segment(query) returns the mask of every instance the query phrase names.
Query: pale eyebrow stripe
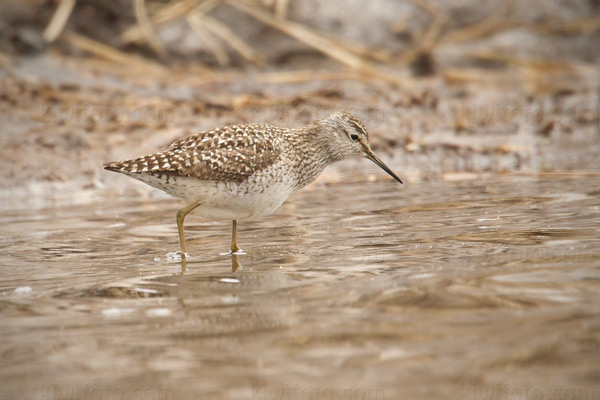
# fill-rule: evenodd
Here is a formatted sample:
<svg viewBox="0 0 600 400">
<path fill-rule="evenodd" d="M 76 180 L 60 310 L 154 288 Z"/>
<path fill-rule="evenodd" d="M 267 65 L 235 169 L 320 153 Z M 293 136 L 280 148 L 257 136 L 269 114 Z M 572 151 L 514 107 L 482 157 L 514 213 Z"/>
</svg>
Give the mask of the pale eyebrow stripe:
<svg viewBox="0 0 600 400">
<path fill-rule="evenodd" d="M 368 136 L 366 129 L 359 124 L 354 121 L 350 120 L 349 122 L 350 122 L 355 126 L 361 131 L 366 135 L 364 136 Z"/>
</svg>

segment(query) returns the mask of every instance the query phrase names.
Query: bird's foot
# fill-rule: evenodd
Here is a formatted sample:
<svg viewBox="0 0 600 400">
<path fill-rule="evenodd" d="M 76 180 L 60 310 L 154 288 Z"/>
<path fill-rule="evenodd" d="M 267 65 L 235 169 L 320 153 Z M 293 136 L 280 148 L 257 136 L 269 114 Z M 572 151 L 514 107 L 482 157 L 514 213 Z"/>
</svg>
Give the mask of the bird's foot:
<svg viewBox="0 0 600 400">
<path fill-rule="evenodd" d="M 178 251 L 174 252 L 170 252 L 166 254 L 167 263 L 168 262 L 179 262 L 183 260 L 187 260 L 191 259 L 189 253 Z"/>
<path fill-rule="evenodd" d="M 220 255 L 244 255 L 248 254 L 242 249 L 240 248 L 235 248 L 228 251 L 229 252 L 220 253 Z"/>
</svg>

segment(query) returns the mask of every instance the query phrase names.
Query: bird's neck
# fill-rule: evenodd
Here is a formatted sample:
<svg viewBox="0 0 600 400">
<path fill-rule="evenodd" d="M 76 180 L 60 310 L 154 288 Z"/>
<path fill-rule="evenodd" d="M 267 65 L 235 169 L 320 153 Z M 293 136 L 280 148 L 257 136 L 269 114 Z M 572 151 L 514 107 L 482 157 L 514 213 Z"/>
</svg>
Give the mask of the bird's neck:
<svg viewBox="0 0 600 400">
<path fill-rule="evenodd" d="M 344 153 L 342 148 L 336 140 L 336 135 L 329 131 L 328 127 L 324 127 L 318 122 L 307 126 L 304 133 L 306 140 L 310 142 L 312 148 L 314 148 L 316 155 L 320 157 L 327 165 L 340 161 L 346 158 L 346 154 Z"/>
<path fill-rule="evenodd" d="M 310 125 L 307 127 L 289 132 L 286 139 L 287 143 L 290 144 L 288 157 L 293 164 L 293 168 L 296 172 L 297 181 L 295 187 L 296 190 L 307 185 L 316 179 L 327 166 L 342 159 L 341 155 L 336 154 L 335 148 L 331 142 L 331 135 L 328 136 L 318 129 L 310 129 L 314 127 Z"/>
</svg>

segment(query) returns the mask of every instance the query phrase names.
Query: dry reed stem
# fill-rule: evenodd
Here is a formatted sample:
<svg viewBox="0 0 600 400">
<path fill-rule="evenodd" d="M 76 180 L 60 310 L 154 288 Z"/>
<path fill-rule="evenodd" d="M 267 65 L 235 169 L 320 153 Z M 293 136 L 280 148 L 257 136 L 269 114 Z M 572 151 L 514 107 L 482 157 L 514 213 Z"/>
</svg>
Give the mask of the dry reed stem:
<svg viewBox="0 0 600 400">
<path fill-rule="evenodd" d="M 140 29 L 145 38 L 148 43 L 156 53 L 160 56 L 164 56 L 166 52 L 163 45 L 159 40 L 149 20 L 145 4 L 145 0 L 133 0 L 134 8 L 134 12 Z"/>
<path fill-rule="evenodd" d="M 275 2 L 274 9 L 274 13 L 278 18 L 285 19 L 287 15 L 288 6 L 289 4 L 289 0 L 276 0 Z"/>
<path fill-rule="evenodd" d="M 503 73 L 492 71 L 486 71 L 475 68 L 448 68 L 443 72 L 444 80 L 450 85 L 469 83 L 482 83 L 489 82 L 497 85 L 501 83 L 516 82 L 518 78 L 512 73 Z"/>
<path fill-rule="evenodd" d="M 222 66 L 228 65 L 230 61 L 229 57 L 226 51 L 214 37 L 212 33 L 203 25 L 203 13 L 189 13 L 186 19 L 189 25 L 196 34 L 204 43 L 215 57 L 218 63 Z"/>
<path fill-rule="evenodd" d="M 98 42 L 92 39 L 70 32 L 65 32 L 63 35 L 64 40 L 73 46 L 81 49 L 105 59 L 121 64 L 136 67 L 151 72 L 159 73 L 161 74 L 167 72 L 167 69 L 162 66 L 144 58 L 127 54 L 116 49 Z"/>
<path fill-rule="evenodd" d="M 590 86 L 600 87 L 600 71 L 596 65 L 564 61 L 531 59 L 513 56 L 509 54 L 501 54 L 488 52 L 468 53 L 466 56 L 469 57 L 500 62 L 513 66 L 515 69 L 503 71 L 486 71 L 474 68 L 455 68 L 447 69 L 444 73 L 444 78 L 448 84 L 476 83 L 481 84 L 489 83 L 496 86 L 501 85 L 518 85 L 525 88 L 528 93 L 535 94 L 551 92 L 573 86 L 578 82 Z"/>
<path fill-rule="evenodd" d="M 63 30 L 65 25 L 71 14 L 73 10 L 77 0 L 61 0 L 61 1 L 54 13 L 49 24 L 47 26 L 43 34 L 44 39 L 48 42 L 53 42 L 60 34 Z"/>
<path fill-rule="evenodd" d="M 515 0 L 506 0 L 501 10 L 490 15 L 482 21 L 476 23 L 456 30 L 448 33 L 442 38 L 442 42 L 449 42 L 458 43 L 487 36 L 496 32 L 513 28 L 517 26 L 513 21 L 511 21 L 509 16 L 514 12 Z"/>
<path fill-rule="evenodd" d="M 205 15 L 202 17 L 202 21 L 205 28 L 210 31 L 215 35 L 226 42 L 243 57 L 249 61 L 258 65 L 264 65 L 264 59 L 248 45 L 232 31 L 228 27 L 217 20 Z"/>
<path fill-rule="evenodd" d="M 534 24 L 531 29 L 540 33 L 552 34 L 553 33 L 571 33 L 578 32 L 582 34 L 589 34 L 600 29 L 600 17 L 592 17 L 590 18 L 586 18 L 557 22 L 547 22 Z"/>
<path fill-rule="evenodd" d="M 574 71 L 574 64 L 570 62 L 555 60 L 545 60 L 520 57 L 516 57 L 511 54 L 499 52 L 485 51 L 473 51 L 473 52 L 464 53 L 466 57 L 475 58 L 488 61 L 500 62 L 526 68 L 536 69 L 541 72 L 546 71 L 550 72 L 565 71 Z"/>
<path fill-rule="evenodd" d="M 458 43 L 473 40 L 492 35 L 499 32 L 517 28 L 522 24 L 513 21 L 490 19 L 488 19 L 481 22 L 456 30 L 445 35 L 442 41 L 445 43 Z"/>
<path fill-rule="evenodd" d="M 506 53 L 488 52 L 471 52 L 466 54 L 466 57 L 477 58 L 490 61 L 501 62 L 520 68 L 524 71 L 528 72 L 530 71 L 538 75 L 544 75 L 561 73 L 564 74 L 576 74 L 581 75 L 588 74 L 597 81 L 600 76 L 600 70 L 596 64 L 561 60 L 549 60 L 520 57 L 516 57 L 511 54 Z"/>
<path fill-rule="evenodd" d="M 390 61 L 392 57 L 391 52 L 385 49 L 376 48 L 334 36 L 327 32 L 320 32 L 306 26 L 305 28 L 314 32 L 313 33 L 323 36 L 337 45 L 358 56 L 371 59 L 383 63 Z"/>
<path fill-rule="evenodd" d="M 471 52 L 466 56 L 470 57 L 500 62 L 516 67 L 521 73 L 521 78 L 525 82 L 530 93 L 535 93 L 552 92 L 559 89 L 564 88 L 566 84 L 574 85 L 577 80 L 585 80 L 588 85 L 600 85 L 600 70 L 596 64 L 577 62 L 562 60 L 550 60 L 536 59 L 521 57 L 516 57 L 511 54 L 503 53 L 481 52 Z"/>
<path fill-rule="evenodd" d="M 456 30 L 445 35 L 442 41 L 445 42 L 459 43 L 489 36 L 505 31 L 518 28 L 522 28 L 543 34 L 564 33 L 577 33 L 588 34 L 600 29 L 600 17 L 596 17 L 557 22 L 547 22 L 531 24 L 492 17 L 478 23 Z"/>
<path fill-rule="evenodd" d="M 180 0 L 182 1 L 172 3 L 159 10 L 152 18 L 152 24 L 156 27 L 180 18 L 187 14 L 196 8 L 203 8 L 214 7 L 219 1 L 206 1 L 199 5 L 198 4 L 199 0 Z M 129 28 L 120 35 L 124 43 L 136 43 L 144 40 L 144 35 L 139 26 L 136 24 Z"/>
</svg>

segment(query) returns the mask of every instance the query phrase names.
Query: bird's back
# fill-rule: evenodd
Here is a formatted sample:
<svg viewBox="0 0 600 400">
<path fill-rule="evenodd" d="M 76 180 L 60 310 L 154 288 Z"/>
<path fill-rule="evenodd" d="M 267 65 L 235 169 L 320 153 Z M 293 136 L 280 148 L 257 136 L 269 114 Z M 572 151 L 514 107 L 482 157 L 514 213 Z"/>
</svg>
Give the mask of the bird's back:
<svg viewBox="0 0 600 400">
<path fill-rule="evenodd" d="M 125 174 L 189 202 L 201 201 L 203 205 L 198 209 L 207 218 L 222 219 L 248 218 L 255 216 L 270 214 L 298 188 L 298 178 L 287 168 L 286 156 L 290 149 L 290 142 L 287 136 L 292 130 L 286 130 L 269 125 L 233 125 L 201 133 L 178 140 L 165 147 L 163 151 L 140 158 L 106 164 L 105 169 Z"/>
<path fill-rule="evenodd" d="M 283 150 L 281 143 L 280 129 L 269 125 L 259 124 L 255 125 L 232 125 L 204 132 L 175 141 L 157 153 L 134 159 L 105 164 L 105 169 L 126 174 L 135 178 L 142 180 L 144 175 L 164 175 L 174 177 L 187 177 L 203 181 L 242 182 L 252 175 L 267 168 L 277 162 Z"/>
</svg>

